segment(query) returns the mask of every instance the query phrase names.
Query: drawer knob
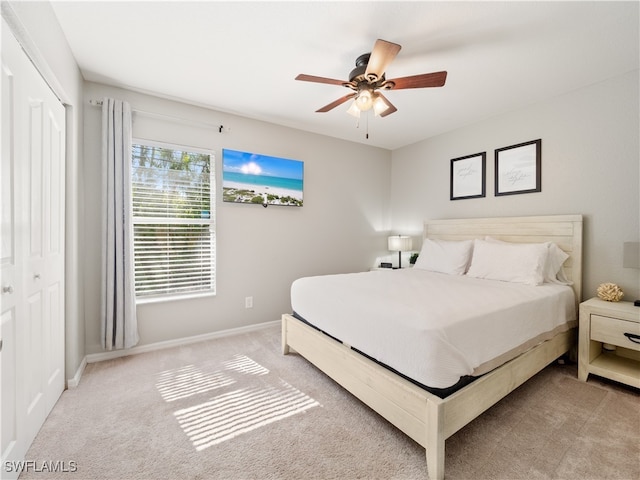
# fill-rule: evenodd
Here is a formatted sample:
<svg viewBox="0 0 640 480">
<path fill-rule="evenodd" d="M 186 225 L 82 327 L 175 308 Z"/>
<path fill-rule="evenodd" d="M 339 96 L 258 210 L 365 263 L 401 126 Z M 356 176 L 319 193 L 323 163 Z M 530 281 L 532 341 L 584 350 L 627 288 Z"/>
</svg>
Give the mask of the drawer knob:
<svg viewBox="0 0 640 480">
<path fill-rule="evenodd" d="M 631 333 L 624 333 L 624 337 L 625 336 L 631 341 L 635 343 L 640 344 L 640 335 L 635 334 Z"/>
</svg>

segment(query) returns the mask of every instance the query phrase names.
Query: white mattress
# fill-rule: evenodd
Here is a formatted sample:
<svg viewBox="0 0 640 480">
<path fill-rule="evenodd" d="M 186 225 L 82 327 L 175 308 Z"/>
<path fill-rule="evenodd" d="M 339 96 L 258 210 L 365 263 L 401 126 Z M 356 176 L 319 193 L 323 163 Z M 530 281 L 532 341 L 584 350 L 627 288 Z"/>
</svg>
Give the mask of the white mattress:
<svg viewBox="0 0 640 480">
<path fill-rule="evenodd" d="M 483 374 L 538 343 L 574 326 L 576 322 L 574 291 L 568 286 L 549 284 L 535 286 L 450 275 L 410 268 L 399 270 L 378 271 L 299 278 L 291 286 L 291 299 L 293 311 L 319 329 L 422 384 L 433 388 L 447 388 L 457 383 L 463 376 Z"/>
</svg>

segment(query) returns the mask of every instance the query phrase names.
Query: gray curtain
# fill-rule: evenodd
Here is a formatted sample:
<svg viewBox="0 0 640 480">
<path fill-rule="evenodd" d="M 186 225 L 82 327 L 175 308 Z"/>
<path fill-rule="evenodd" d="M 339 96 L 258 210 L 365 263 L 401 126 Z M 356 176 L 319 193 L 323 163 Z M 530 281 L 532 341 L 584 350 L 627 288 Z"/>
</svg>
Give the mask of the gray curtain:
<svg viewBox="0 0 640 480">
<path fill-rule="evenodd" d="M 103 212 L 102 235 L 101 330 L 103 348 L 107 350 L 130 348 L 139 342 L 136 314 L 135 296 L 131 178 L 131 111 L 129 103 L 104 97 L 102 108 L 102 198 Z"/>
</svg>

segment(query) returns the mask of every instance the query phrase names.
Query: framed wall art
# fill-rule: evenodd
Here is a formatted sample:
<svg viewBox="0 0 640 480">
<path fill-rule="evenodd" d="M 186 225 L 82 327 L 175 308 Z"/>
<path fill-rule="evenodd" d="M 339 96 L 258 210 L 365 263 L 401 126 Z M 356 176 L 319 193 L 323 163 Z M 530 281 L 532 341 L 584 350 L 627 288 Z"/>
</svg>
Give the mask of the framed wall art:
<svg viewBox="0 0 640 480">
<path fill-rule="evenodd" d="M 541 139 L 536 140 L 502 148 L 495 150 L 495 196 L 529 193 L 541 191 Z"/>
<path fill-rule="evenodd" d="M 475 154 L 457 158 L 451 160 L 450 175 L 450 200 L 467 199 L 485 197 L 486 193 L 486 152 Z"/>
<path fill-rule="evenodd" d="M 303 174 L 304 170 L 303 161 L 227 149 L 223 149 L 223 168 L 222 177 L 224 202 L 259 204 L 265 206 L 270 205 L 303 206 Z"/>
</svg>

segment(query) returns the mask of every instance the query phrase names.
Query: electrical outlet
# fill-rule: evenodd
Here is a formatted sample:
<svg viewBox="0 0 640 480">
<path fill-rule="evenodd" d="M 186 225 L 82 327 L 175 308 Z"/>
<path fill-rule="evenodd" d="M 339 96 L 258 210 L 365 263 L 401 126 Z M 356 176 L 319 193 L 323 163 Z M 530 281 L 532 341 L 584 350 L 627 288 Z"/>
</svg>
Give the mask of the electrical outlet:
<svg viewBox="0 0 640 480">
<path fill-rule="evenodd" d="M 245 297 L 245 308 L 253 308 L 253 297 L 251 296 L 247 297 Z"/>
</svg>

